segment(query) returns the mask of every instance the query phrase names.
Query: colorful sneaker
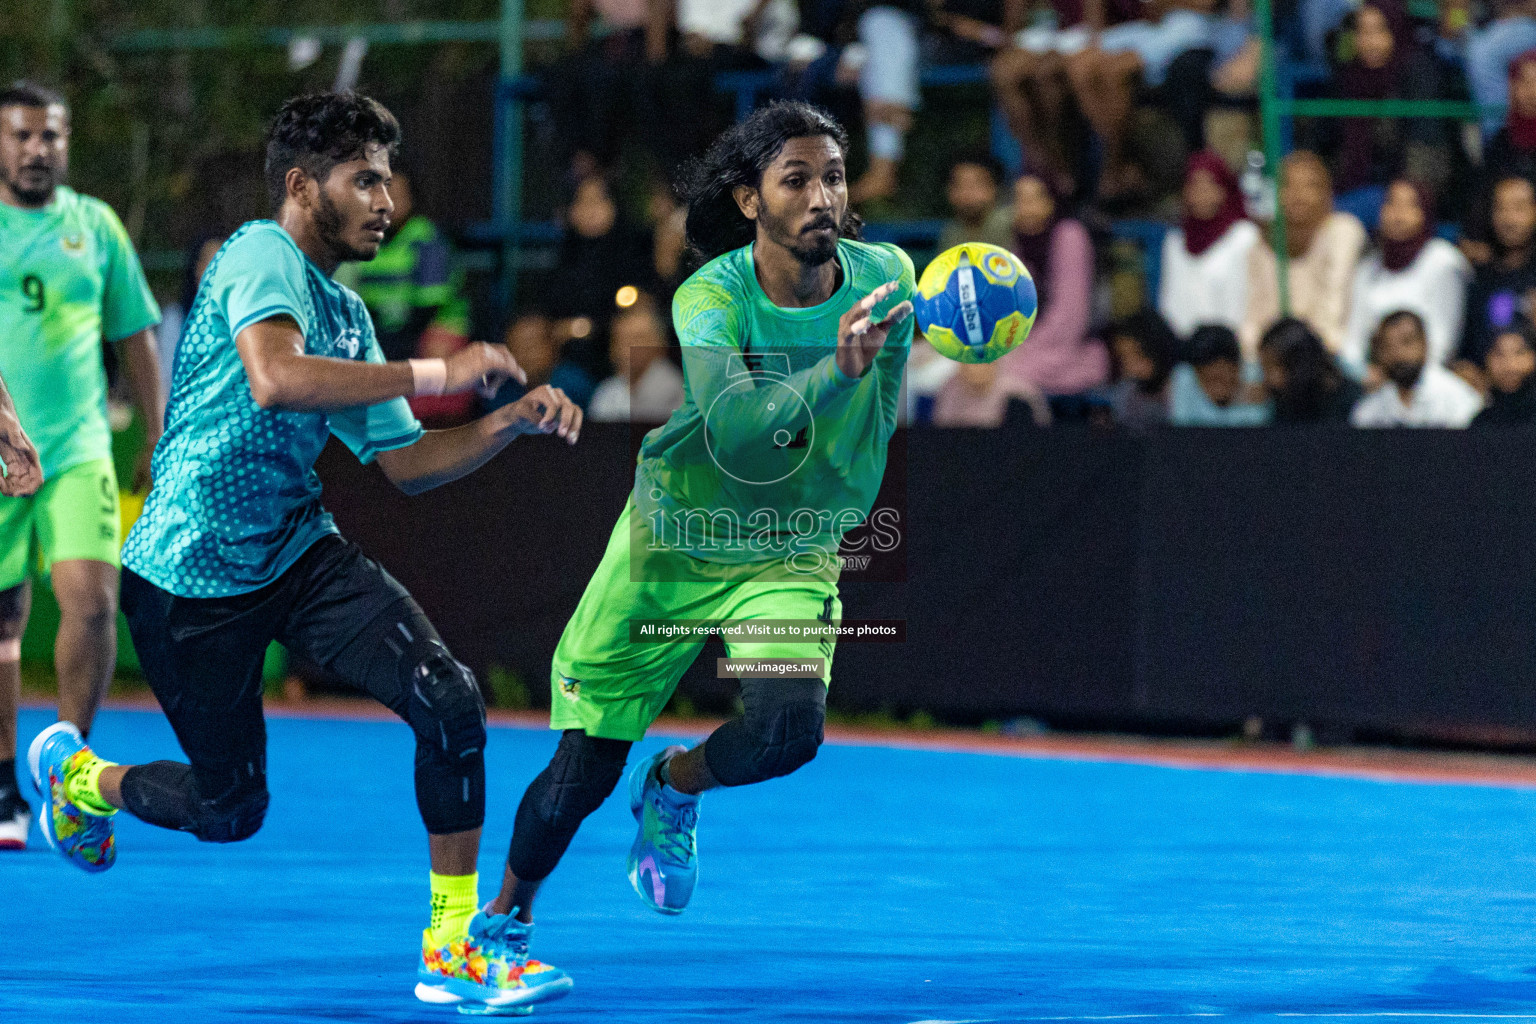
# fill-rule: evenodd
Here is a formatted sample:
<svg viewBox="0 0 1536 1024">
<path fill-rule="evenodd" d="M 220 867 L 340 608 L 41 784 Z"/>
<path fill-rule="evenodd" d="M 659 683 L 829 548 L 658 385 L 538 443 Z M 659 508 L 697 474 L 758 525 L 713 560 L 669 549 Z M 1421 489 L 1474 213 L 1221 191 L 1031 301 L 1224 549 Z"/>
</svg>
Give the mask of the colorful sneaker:
<svg viewBox="0 0 1536 1024">
<path fill-rule="evenodd" d="M 490 1007 L 483 1003 L 468 1002 L 463 997 L 448 991 L 446 987 L 446 975 L 441 974 L 429 967 L 429 957 L 439 966 L 445 962 L 445 956 L 432 957 L 429 933 L 425 933 L 422 961 L 419 967 L 419 979 L 414 992 L 417 999 L 427 1004 L 445 1006 L 455 1006 L 460 1014 L 479 1016 L 531 1016 L 534 1008 L 530 1005 L 515 1005 L 504 1007 Z"/>
<path fill-rule="evenodd" d="M 664 914 L 679 914 L 686 908 L 696 883 L 698 870 L 696 836 L 700 796 L 683 794 L 660 782 L 656 772 L 662 761 L 687 750 L 681 746 L 670 746 L 635 766 L 629 778 L 630 807 L 640 827 L 628 857 L 628 877 L 635 891 L 649 907 Z"/>
<path fill-rule="evenodd" d="M 105 871 L 115 863 L 116 853 L 112 817 L 90 813 L 74 803 L 68 794 L 68 784 L 71 774 L 90 763 L 94 756 L 73 723 L 59 722 L 40 733 L 30 745 L 28 757 L 33 781 L 45 804 L 39 821 L 46 841 L 72 864 L 92 873 Z"/>
<path fill-rule="evenodd" d="M 416 996 L 423 1001 L 440 1004 L 455 1002 L 463 1013 L 474 1015 L 517 1015 L 502 1012 L 560 998 L 573 988 L 573 980 L 558 968 L 527 958 L 532 926 L 517 921 L 512 915 L 490 915 L 481 910 L 472 919 L 465 935 L 442 947 L 434 947 L 429 931 L 423 933 L 423 950 Z"/>
<path fill-rule="evenodd" d="M 31 808 L 13 787 L 0 797 L 0 851 L 18 851 L 25 850 L 32 817 Z"/>
</svg>

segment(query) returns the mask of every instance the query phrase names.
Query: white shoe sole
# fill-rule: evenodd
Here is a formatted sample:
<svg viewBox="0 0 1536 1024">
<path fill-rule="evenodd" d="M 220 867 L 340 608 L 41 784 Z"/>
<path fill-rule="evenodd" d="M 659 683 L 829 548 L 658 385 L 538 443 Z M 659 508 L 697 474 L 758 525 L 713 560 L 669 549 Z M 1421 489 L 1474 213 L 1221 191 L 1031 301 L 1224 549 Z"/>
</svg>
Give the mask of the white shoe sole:
<svg viewBox="0 0 1536 1024">
<path fill-rule="evenodd" d="M 416 998 L 425 1003 L 440 1005 L 449 1005 L 463 1002 L 463 998 L 442 988 L 418 982 L 414 993 Z"/>
</svg>

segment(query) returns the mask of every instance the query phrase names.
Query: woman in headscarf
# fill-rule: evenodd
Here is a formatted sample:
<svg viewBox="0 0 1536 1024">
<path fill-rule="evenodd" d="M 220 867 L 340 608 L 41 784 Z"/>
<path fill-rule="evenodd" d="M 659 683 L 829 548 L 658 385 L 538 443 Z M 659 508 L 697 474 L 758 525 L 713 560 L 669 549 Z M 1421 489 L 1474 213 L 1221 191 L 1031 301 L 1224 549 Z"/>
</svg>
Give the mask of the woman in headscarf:
<svg viewBox="0 0 1536 1024">
<path fill-rule="evenodd" d="M 1424 323 L 1430 362 L 1443 365 L 1454 352 L 1462 331 L 1466 288 L 1472 273 L 1467 260 L 1453 245 L 1435 236 L 1434 206 L 1428 190 L 1416 182 L 1400 177 L 1389 184 L 1381 210 L 1375 245 L 1358 266 L 1351 288 L 1351 313 L 1340 358 L 1345 369 L 1359 379 L 1365 372 L 1371 337 L 1387 314 L 1403 310 L 1417 313 Z"/>
<path fill-rule="evenodd" d="M 1507 177 L 1520 177 L 1536 181 L 1536 48 L 1518 55 L 1509 66 L 1509 105 L 1506 122 L 1484 147 L 1482 165 L 1464 223 L 1461 244 L 1462 252 L 1475 264 L 1486 263 L 1494 257 L 1493 230 L 1489 214 L 1492 204 L 1491 192 L 1495 183 Z"/>
<path fill-rule="evenodd" d="M 1259 238 L 1258 228 L 1246 218 L 1241 190 L 1236 177 L 1219 154 L 1204 150 L 1189 157 L 1182 194 L 1183 214 L 1180 227 L 1169 231 L 1164 238 L 1157 309 L 1181 338 L 1187 338 L 1198 325 L 1216 324 L 1239 329 L 1247 308 L 1247 268 L 1250 251 Z"/>
<path fill-rule="evenodd" d="M 1485 369 L 1489 384 L 1488 403 L 1472 422 L 1473 427 L 1521 425 L 1536 423 L 1536 335 L 1529 321 L 1522 317 L 1509 325 L 1496 336 L 1486 358 Z"/>
<path fill-rule="evenodd" d="M 1408 14 L 1399 0 L 1370 0 L 1352 13 L 1353 58 L 1338 68 L 1334 75 L 1335 96 L 1344 100 L 1434 99 L 1443 97 L 1441 65 L 1414 44 Z M 1382 185 L 1399 172 L 1436 185 L 1443 184 L 1450 172 L 1450 152 L 1444 126 L 1431 120 L 1402 120 L 1390 118 L 1349 118 L 1337 123 L 1337 185 L 1343 193 L 1368 185 Z"/>
<path fill-rule="evenodd" d="M 1025 343 L 998 361 L 1005 372 L 1048 395 L 1076 395 L 1106 382 L 1110 363 L 1103 343 L 1088 336 L 1095 257 L 1089 234 L 1079 221 L 1063 214 L 1059 200 L 1039 174 L 1026 173 L 1015 182 L 1013 207 L 1014 249 L 1034 279 L 1039 299 L 1039 314 Z"/>
</svg>

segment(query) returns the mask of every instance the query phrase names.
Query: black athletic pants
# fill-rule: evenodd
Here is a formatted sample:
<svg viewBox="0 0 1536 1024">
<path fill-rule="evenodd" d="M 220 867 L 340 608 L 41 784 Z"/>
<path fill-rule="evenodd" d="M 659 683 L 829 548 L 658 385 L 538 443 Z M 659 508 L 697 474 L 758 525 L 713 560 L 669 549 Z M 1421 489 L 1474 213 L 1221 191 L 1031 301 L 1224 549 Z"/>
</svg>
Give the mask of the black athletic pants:
<svg viewBox="0 0 1536 1024">
<path fill-rule="evenodd" d="M 122 782 L 126 810 L 155 825 L 188 831 L 207 841 L 226 842 L 247 838 L 259 828 L 267 808 L 262 672 L 267 647 L 274 640 L 301 654 L 383 703 L 411 725 L 417 736 L 416 795 L 428 832 L 441 835 L 481 827 L 484 815 L 484 704 L 472 674 L 450 656 L 430 623 L 405 589 L 378 565 L 340 537 L 328 536 L 315 543 L 279 579 L 256 591 L 230 597 L 191 600 L 161 590 L 130 571 L 122 573 L 122 603 L 143 669 L 191 764 L 163 761 L 131 768 Z"/>
</svg>

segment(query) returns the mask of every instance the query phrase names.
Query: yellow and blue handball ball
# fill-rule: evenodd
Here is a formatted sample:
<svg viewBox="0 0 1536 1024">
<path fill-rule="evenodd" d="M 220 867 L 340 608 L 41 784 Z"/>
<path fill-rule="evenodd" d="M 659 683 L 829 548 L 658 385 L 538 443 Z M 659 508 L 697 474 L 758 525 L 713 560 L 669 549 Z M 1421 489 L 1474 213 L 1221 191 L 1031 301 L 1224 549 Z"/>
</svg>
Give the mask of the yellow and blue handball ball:
<svg viewBox="0 0 1536 1024">
<path fill-rule="evenodd" d="M 1022 344 L 1032 328 L 1038 309 L 1037 291 L 1027 268 L 1014 254 L 998 246 L 969 241 L 941 253 L 923 270 L 913 302 L 918 326 L 934 349 L 944 356 L 963 363 L 988 363 Z"/>
</svg>

